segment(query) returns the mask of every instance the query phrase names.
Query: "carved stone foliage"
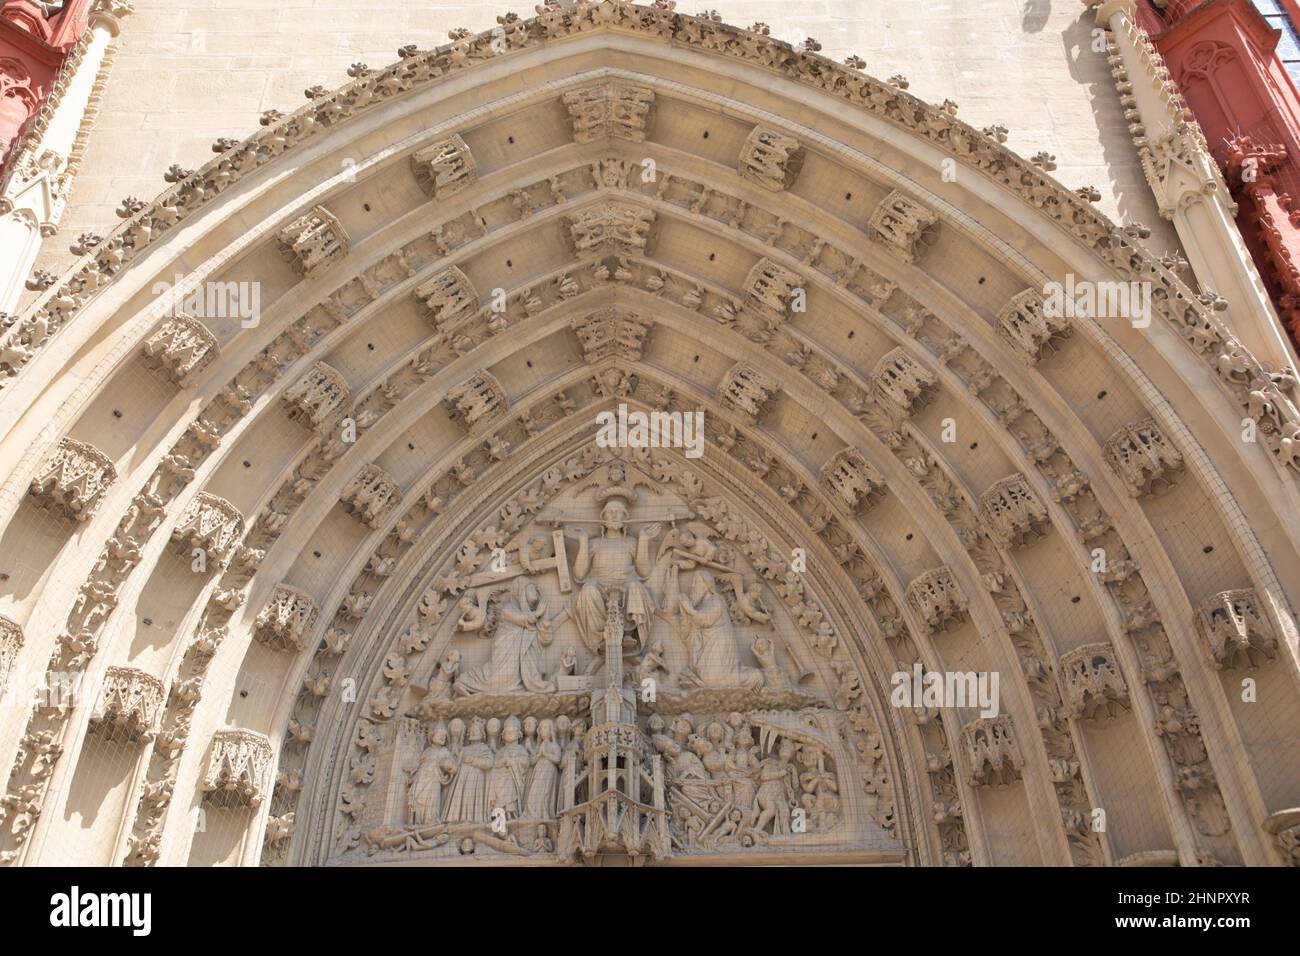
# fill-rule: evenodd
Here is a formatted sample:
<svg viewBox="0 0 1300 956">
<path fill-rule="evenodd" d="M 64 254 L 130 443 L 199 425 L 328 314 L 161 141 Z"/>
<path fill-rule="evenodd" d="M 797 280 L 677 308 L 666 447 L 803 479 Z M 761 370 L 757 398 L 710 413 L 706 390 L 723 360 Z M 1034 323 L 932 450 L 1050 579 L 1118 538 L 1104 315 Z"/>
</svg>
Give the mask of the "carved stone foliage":
<svg viewBox="0 0 1300 956">
<path fill-rule="evenodd" d="M 401 491 L 395 480 L 375 464 L 367 464 L 346 486 L 341 497 L 341 503 L 344 509 L 372 528 L 377 526 L 383 518 L 399 505 L 401 497 Z"/>
<path fill-rule="evenodd" d="M 269 600 L 256 617 L 253 632 L 255 639 L 274 650 L 299 650 L 305 647 L 318 615 L 318 609 L 311 597 L 297 589 L 283 583 L 276 586 Z"/>
<path fill-rule="evenodd" d="M 894 255 L 906 262 L 913 262 L 934 242 L 934 231 L 939 218 L 937 214 L 906 194 L 895 190 L 883 199 L 873 212 L 867 224 L 867 233 L 874 240 L 882 244 Z"/>
<path fill-rule="evenodd" d="M 968 781 L 972 787 L 1002 788 L 1022 778 L 1023 758 L 1014 731 L 1010 715 L 976 718 L 962 727 L 961 743 L 967 763 Z"/>
<path fill-rule="evenodd" d="M 756 423 L 779 386 L 777 381 L 746 363 L 741 361 L 727 372 L 719 386 L 720 398 L 723 404 L 737 413 L 750 424 Z"/>
<path fill-rule="evenodd" d="M 1300 867 L 1300 807 L 1292 807 L 1273 814 L 1264 822 L 1264 830 L 1271 835 L 1284 864 L 1291 867 Z"/>
<path fill-rule="evenodd" d="M 162 681 L 146 672 L 130 667 L 109 667 L 105 674 L 98 703 L 91 716 L 91 728 L 107 739 L 134 741 L 151 739 L 157 732 L 164 704 L 164 690 Z"/>
<path fill-rule="evenodd" d="M 477 170 L 476 163 L 467 145 L 459 135 L 453 135 L 414 152 L 411 158 L 413 170 L 422 189 L 433 198 L 445 199 L 467 188 L 477 180 Z"/>
<path fill-rule="evenodd" d="M 0 699 L 4 695 L 10 671 L 24 642 L 22 629 L 17 623 L 0 614 Z"/>
<path fill-rule="evenodd" d="M 619 358 L 631 361 L 639 361 L 642 357 L 647 334 L 653 325 L 653 321 L 623 309 L 608 308 L 583 316 L 575 316 L 570 322 L 570 326 L 578 338 L 587 363 L 593 364 L 608 358 Z"/>
<path fill-rule="evenodd" d="M 474 314 L 479 307 L 479 297 L 468 277 L 457 266 L 449 266 L 415 289 L 415 294 L 431 312 L 434 325 L 439 331 L 447 332 L 459 322 Z"/>
<path fill-rule="evenodd" d="M 509 411 L 508 396 L 498 380 L 488 371 L 480 369 L 463 382 L 448 390 L 447 400 L 453 407 L 453 417 L 459 421 L 472 433 L 481 432 Z"/>
<path fill-rule="evenodd" d="M 906 598 L 910 606 L 921 616 L 931 633 L 954 629 L 967 618 L 967 600 L 948 567 L 940 567 L 923 573 L 911 582 L 906 589 Z"/>
<path fill-rule="evenodd" d="M 653 210 L 632 203 L 610 200 L 587 208 L 567 217 L 566 221 L 575 253 L 580 256 L 619 255 L 640 255 L 646 253 L 656 215 Z"/>
<path fill-rule="evenodd" d="M 323 362 L 316 362 L 309 371 L 285 390 L 281 399 L 291 419 L 318 432 L 324 432 L 336 414 L 345 413 L 351 408 L 351 392 L 341 372 Z"/>
<path fill-rule="evenodd" d="M 752 268 L 745 281 L 744 288 L 747 294 L 746 307 L 760 313 L 772 326 L 785 319 L 796 295 L 806 289 L 804 277 L 764 257 Z"/>
<path fill-rule="evenodd" d="M 169 318 L 147 339 L 142 348 L 146 364 L 180 386 L 186 385 L 215 359 L 219 350 L 215 336 L 198 320 L 185 315 L 176 315 Z"/>
<path fill-rule="evenodd" d="M 1104 452 L 1107 461 L 1134 497 L 1161 493 L 1170 489 L 1184 471 L 1183 457 L 1153 418 L 1149 418 L 1123 426 L 1106 441 Z"/>
<path fill-rule="evenodd" d="M 780 191 L 792 185 L 801 171 L 804 158 L 801 145 L 796 138 L 766 127 L 758 126 L 751 131 L 742 148 L 739 159 L 739 167 L 742 177 L 772 191 Z"/>
<path fill-rule="evenodd" d="M 563 93 L 562 100 L 570 115 L 576 143 L 583 143 L 616 138 L 638 143 L 644 141 L 647 134 L 655 97 L 654 91 L 647 87 L 616 81 L 611 81 Z"/>
<path fill-rule="evenodd" d="M 849 446 L 840 450 L 822 466 L 820 475 L 823 483 L 845 506 L 851 513 L 858 513 L 867 509 L 884 495 L 886 489 L 884 477 L 867 459 L 864 453 L 856 448 Z"/>
<path fill-rule="evenodd" d="M 206 770 L 201 781 L 201 787 L 207 800 L 219 806 L 258 806 L 269 794 L 272 747 L 268 738 L 261 733 L 238 729 L 227 729 L 214 733 Z"/>
<path fill-rule="evenodd" d="M 216 564 L 224 566 L 243 536 L 244 524 L 242 515 L 236 507 L 227 500 L 206 492 L 199 492 L 187 505 L 172 533 L 172 541 L 178 545 L 183 554 L 193 549 L 202 549 Z"/>
<path fill-rule="evenodd" d="M 933 398 L 936 380 L 934 375 L 918 363 L 900 345 L 882 357 L 873 370 L 871 381 L 875 394 L 897 412 L 904 415 L 912 415 Z"/>
<path fill-rule="evenodd" d="M 1196 623 L 1201 636 L 1206 643 L 1215 666 L 1222 670 L 1256 667 L 1275 659 L 1277 654 L 1278 640 L 1271 625 L 1260 609 L 1259 599 L 1254 589 L 1235 589 L 1218 593 L 1201 605 L 1196 611 Z"/>
<path fill-rule="evenodd" d="M 996 325 L 1003 338 L 1029 363 L 1035 364 L 1047 355 L 1057 350 L 1072 333 L 1072 327 L 1067 315 L 1050 315 L 1041 292 L 1031 288 L 1023 291 L 1012 298 L 998 314 Z"/>
<path fill-rule="evenodd" d="M 298 218 L 279 231 L 277 239 L 285 258 L 292 263 L 302 276 L 311 277 L 346 256 L 349 249 L 349 239 L 344 228 L 335 216 L 322 206 L 316 206 L 312 211 Z"/>
<path fill-rule="evenodd" d="M 1114 649 L 1108 642 L 1101 642 L 1081 646 L 1063 655 L 1060 661 L 1060 669 L 1064 679 L 1065 702 L 1072 716 L 1086 720 L 1101 720 L 1118 716 L 1130 707 L 1128 689 L 1115 657 Z"/>
<path fill-rule="evenodd" d="M 115 469 L 109 457 L 90 444 L 70 438 L 62 438 L 55 449 L 42 463 L 30 485 L 29 492 L 41 508 L 59 517 L 84 522 L 93 514 L 107 488 L 116 478 Z"/>
<path fill-rule="evenodd" d="M 1030 543 L 1049 531 L 1051 527 L 1047 509 L 1033 491 L 1024 475 L 1017 473 L 995 482 L 980 498 L 981 513 L 991 534 L 1002 546 L 1014 549 Z"/>
</svg>

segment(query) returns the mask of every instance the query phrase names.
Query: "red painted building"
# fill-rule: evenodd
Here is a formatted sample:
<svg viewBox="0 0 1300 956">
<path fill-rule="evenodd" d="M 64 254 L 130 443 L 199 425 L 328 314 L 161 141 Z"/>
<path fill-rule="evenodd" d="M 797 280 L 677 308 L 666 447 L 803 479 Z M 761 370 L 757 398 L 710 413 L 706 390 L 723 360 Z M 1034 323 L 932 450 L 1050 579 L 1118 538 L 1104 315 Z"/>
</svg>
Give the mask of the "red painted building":
<svg viewBox="0 0 1300 956">
<path fill-rule="evenodd" d="M 1300 98 L 1292 71 L 1300 72 L 1300 46 L 1296 41 L 1296 28 L 1300 21 L 1300 3 L 1289 0 L 1138 0 L 1137 22 L 1150 35 L 1201 128 L 1238 204 L 1237 222 L 1281 318 L 1294 340 L 1300 337 Z"/>
</svg>

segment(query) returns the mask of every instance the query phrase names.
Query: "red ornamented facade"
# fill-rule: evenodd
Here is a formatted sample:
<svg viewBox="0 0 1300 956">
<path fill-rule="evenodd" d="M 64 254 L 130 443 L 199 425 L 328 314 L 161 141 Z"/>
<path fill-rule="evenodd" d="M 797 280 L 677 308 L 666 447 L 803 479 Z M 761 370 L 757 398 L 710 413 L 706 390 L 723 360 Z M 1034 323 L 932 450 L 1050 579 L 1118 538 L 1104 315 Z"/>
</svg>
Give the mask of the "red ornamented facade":
<svg viewBox="0 0 1300 956">
<path fill-rule="evenodd" d="M 59 70 L 68 54 L 86 29 L 90 0 L 65 0 L 61 3 L 40 3 L 33 0 L 1 0 L 0 5 L 0 172 L 22 134 L 24 128 L 50 89 Z"/>
<path fill-rule="evenodd" d="M 1150 35 L 1201 128 L 1238 204 L 1237 222 L 1280 317 L 1294 341 L 1300 338 L 1300 95 L 1278 52 L 1282 31 L 1274 29 L 1250 0 L 1139 0 L 1137 21 Z M 1282 0 L 1277 7 L 1295 24 L 1300 24 L 1300 7 L 1295 0 Z"/>
</svg>

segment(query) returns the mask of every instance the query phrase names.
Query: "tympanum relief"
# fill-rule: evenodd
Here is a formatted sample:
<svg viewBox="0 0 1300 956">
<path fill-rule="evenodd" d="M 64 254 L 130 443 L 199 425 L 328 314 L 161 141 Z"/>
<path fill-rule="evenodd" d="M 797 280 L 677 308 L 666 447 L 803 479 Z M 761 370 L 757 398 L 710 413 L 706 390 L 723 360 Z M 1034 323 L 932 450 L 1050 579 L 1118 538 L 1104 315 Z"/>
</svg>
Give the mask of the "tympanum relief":
<svg viewBox="0 0 1300 956">
<path fill-rule="evenodd" d="M 837 666 L 809 638 L 749 556 L 759 552 L 710 523 L 721 511 L 703 497 L 690 501 L 646 461 L 611 458 L 546 502 L 534 502 L 534 519 L 508 538 L 490 526 L 470 540 L 422 599 L 403 642 L 423 647 L 388 721 L 362 719 L 356 733 L 366 757 L 353 767 L 369 780 L 356 826 L 340 828 L 336 853 L 375 860 L 446 860 L 471 855 L 588 862 L 614 854 L 637 863 L 690 854 L 731 854 L 882 847 L 895 842 L 864 804 L 865 775 L 855 754 L 871 750 L 853 735 L 863 724 L 835 701 Z"/>
</svg>

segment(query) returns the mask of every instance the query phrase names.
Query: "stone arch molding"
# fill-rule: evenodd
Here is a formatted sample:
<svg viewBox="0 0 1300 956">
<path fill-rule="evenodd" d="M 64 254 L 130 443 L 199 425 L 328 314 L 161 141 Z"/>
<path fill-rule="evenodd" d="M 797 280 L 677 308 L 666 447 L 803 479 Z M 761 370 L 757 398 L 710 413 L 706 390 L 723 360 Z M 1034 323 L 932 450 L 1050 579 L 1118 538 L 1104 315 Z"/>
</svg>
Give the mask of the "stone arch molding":
<svg viewBox="0 0 1300 956">
<path fill-rule="evenodd" d="M 555 4 L 430 51 L 407 47 L 391 68 L 354 67 L 344 88 L 307 90 L 308 102 L 193 171 L 173 169 L 157 201 L 124 200 L 121 224 L 3 333 L 4 550 L 17 554 L 0 626 L 0 673 L 76 676 L 83 691 L 56 705 L 6 709 L 0 733 L 11 768 L 2 807 L 6 862 L 38 862 L 67 845 L 104 864 L 519 861 L 833 859 L 948 864 L 1293 863 L 1300 772 L 1277 728 L 1293 725 L 1297 700 L 1297 417 L 1291 372 L 1257 362 L 1216 318 L 1213 302 L 1049 175 L 1050 157 L 1016 158 L 999 127 L 978 131 L 891 83 L 750 31 L 653 5 Z M 639 410 L 705 414 L 706 454 L 696 462 L 668 449 L 618 456 L 593 445 L 594 415 L 622 403 Z M 1065 279 L 1150 283 L 1152 325 L 1048 316 L 1039 290 Z M 913 669 L 1000 674 L 1001 709 L 893 707 L 889 677 Z M 257 284 L 258 316 L 210 314 L 207 295 Z M 646 549 L 602 512 L 611 501 L 649 535 Z M 659 674 L 657 701 L 624 698 L 619 672 L 632 688 Z"/>
</svg>

